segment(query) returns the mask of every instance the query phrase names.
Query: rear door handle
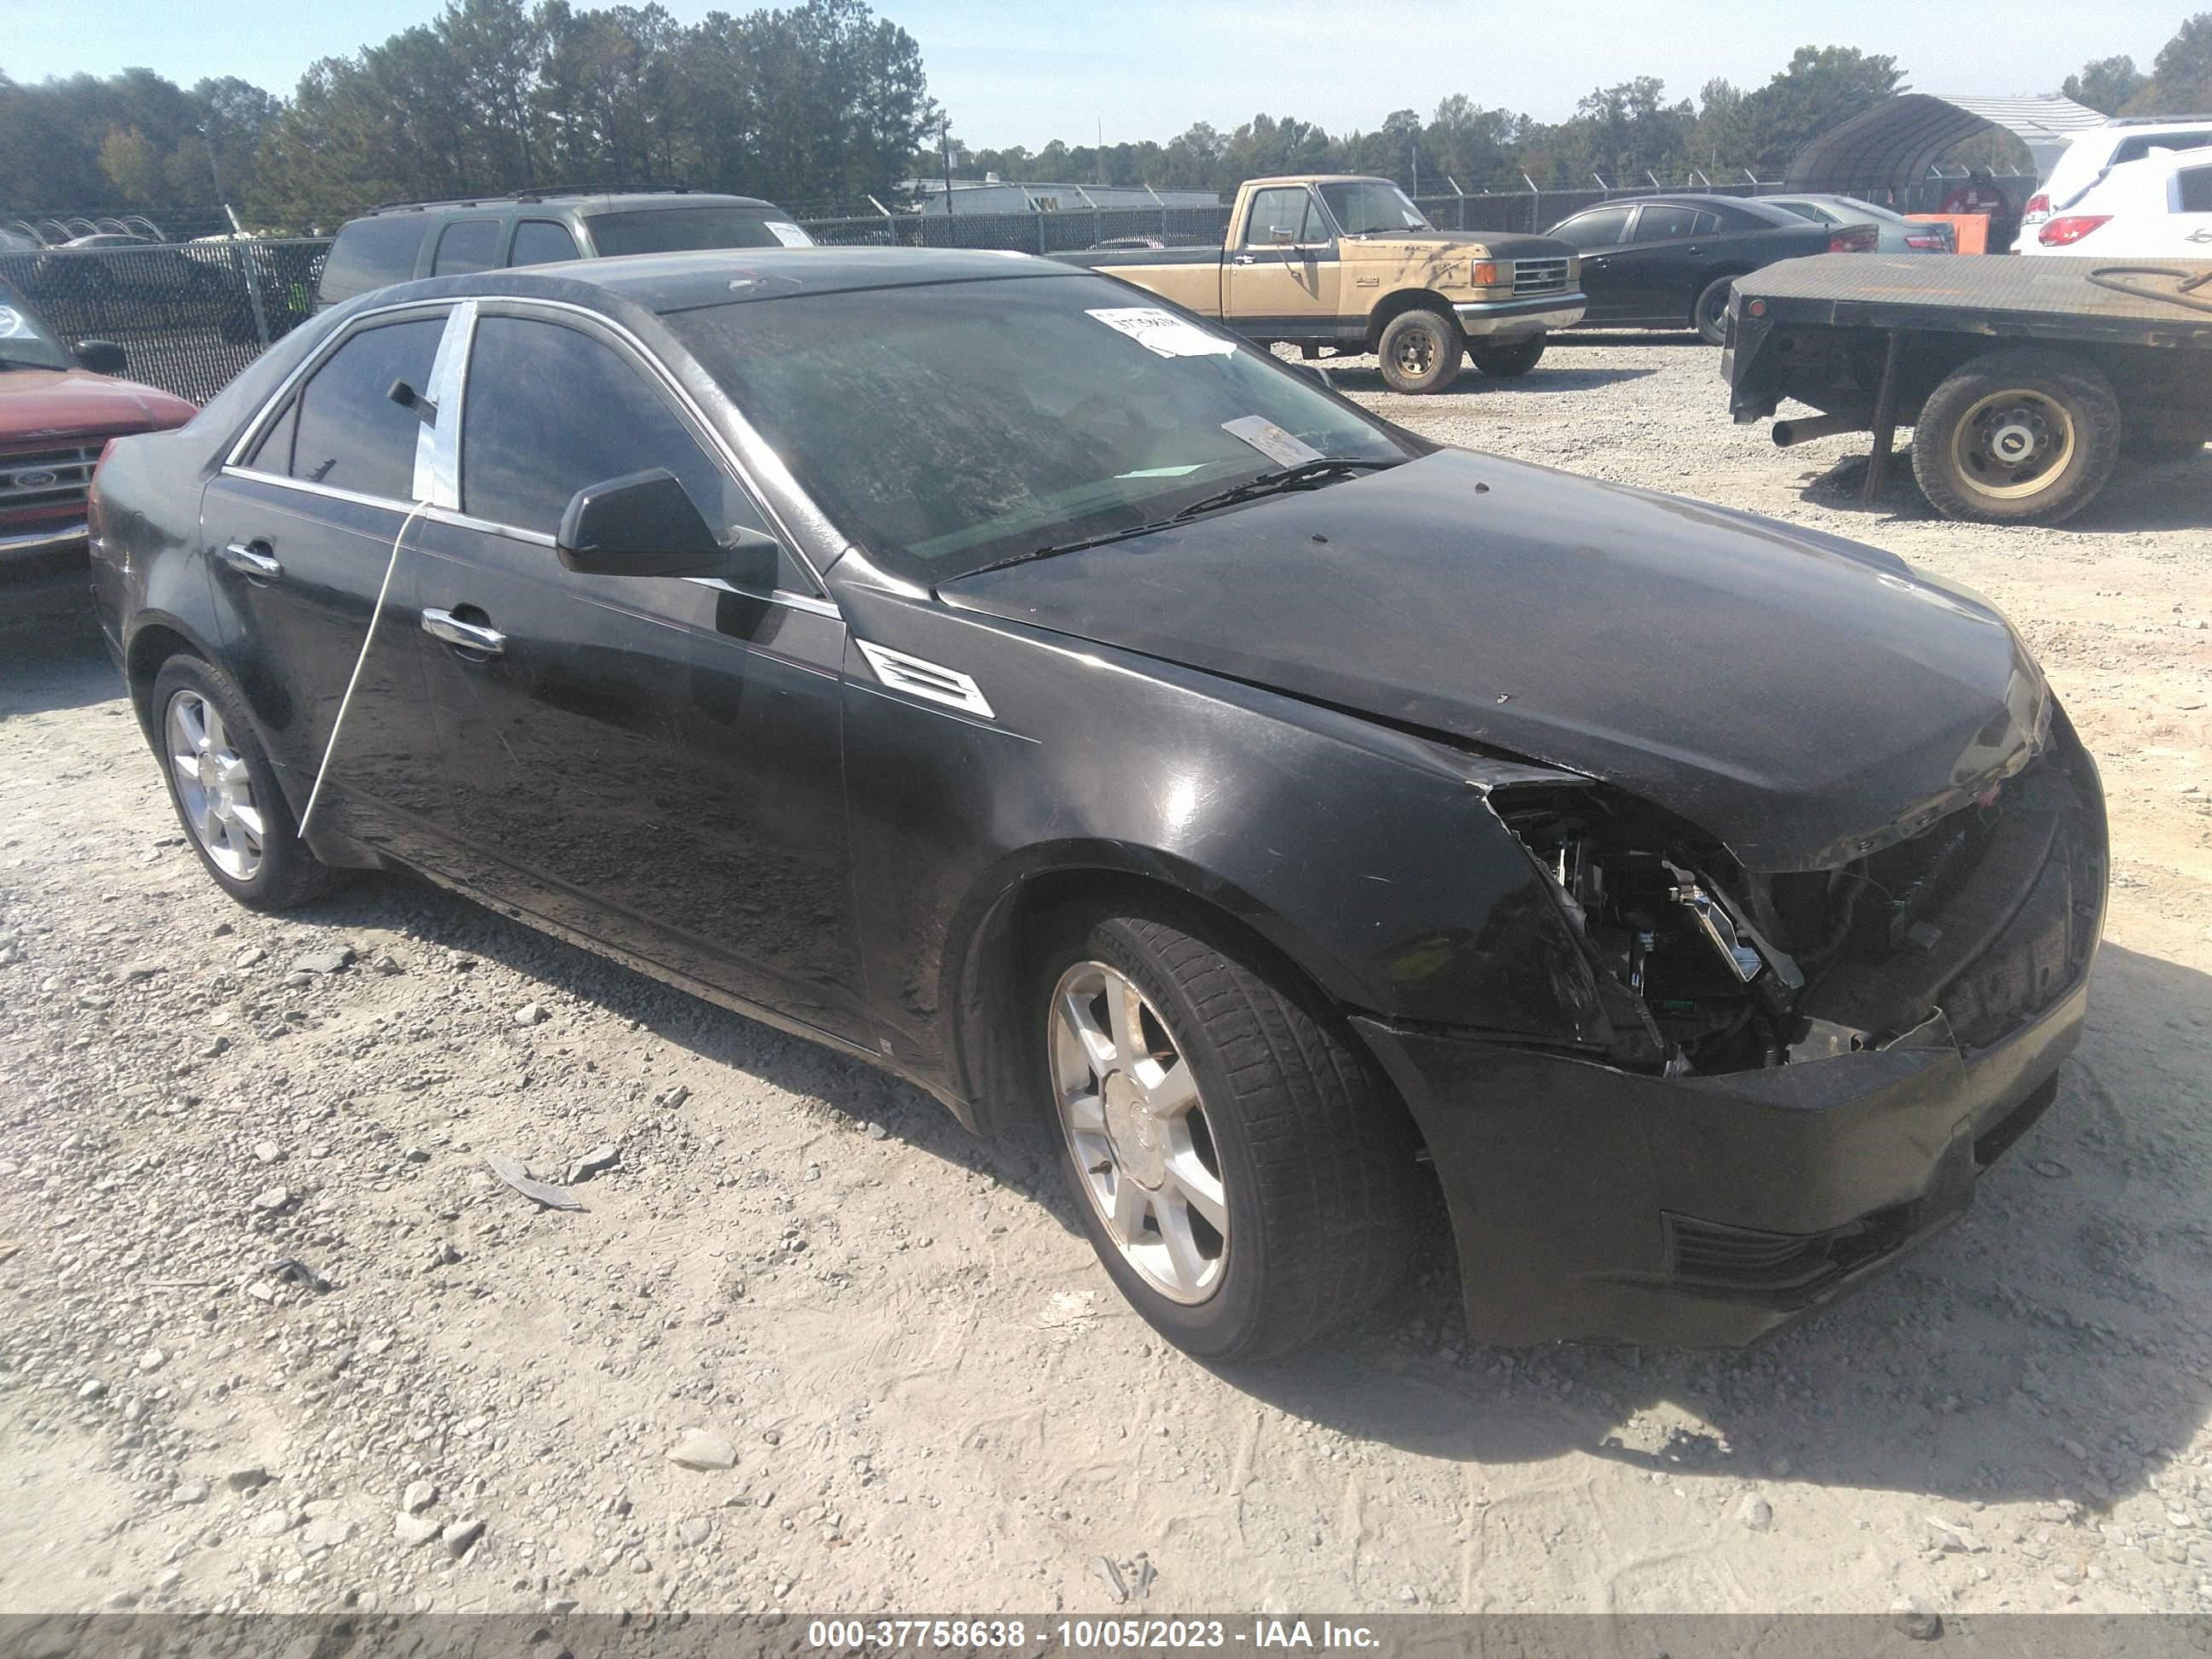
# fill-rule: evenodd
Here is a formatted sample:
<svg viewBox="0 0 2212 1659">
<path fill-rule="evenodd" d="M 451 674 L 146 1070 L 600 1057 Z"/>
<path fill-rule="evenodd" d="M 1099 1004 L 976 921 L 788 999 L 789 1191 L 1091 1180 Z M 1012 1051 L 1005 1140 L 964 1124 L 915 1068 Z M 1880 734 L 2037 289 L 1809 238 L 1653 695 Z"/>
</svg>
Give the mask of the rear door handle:
<svg viewBox="0 0 2212 1659">
<path fill-rule="evenodd" d="M 227 565 L 250 578 L 267 581 L 280 580 L 283 574 L 282 563 L 270 554 L 268 543 L 258 541 L 252 543 L 233 543 L 222 547 L 219 556 Z"/>
<path fill-rule="evenodd" d="M 452 646 L 494 656 L 503 653 L 507 637 L 490 627 L 464 621 L 447 611 L 427 608 L 421 613 L 421 625 L 424 632 Z"/>
</svg>

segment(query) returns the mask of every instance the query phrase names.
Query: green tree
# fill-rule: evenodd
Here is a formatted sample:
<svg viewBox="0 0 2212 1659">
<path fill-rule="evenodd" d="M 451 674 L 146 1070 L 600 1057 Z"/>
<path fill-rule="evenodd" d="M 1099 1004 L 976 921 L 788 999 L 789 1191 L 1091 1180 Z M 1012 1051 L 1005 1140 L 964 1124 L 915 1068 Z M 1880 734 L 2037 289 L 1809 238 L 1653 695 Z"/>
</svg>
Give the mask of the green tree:
<svg viewBox="0 0 2212 1659">
<path fill-rule="evenodd" d="M 1893 58 L 1844 47 L 1799 47 L 1788 65 L 1764 85 L 1744 95 L 1701 138 L 1711 155 L 1724 165 L 1766 173 L 1781 169 L 1810 140 L 1905 90 L 1904 76 Z"/>
<path fill-rule="evenodd" d="M 2068 76 L 2061 88 L 2063 96 L 2109 116 L 2118 114 L 2148 85 L 2148 78 L 2139 72 L 2131 56 L 2120 55 L 2088 62 L 2078 74 Z"/>
<path fill-rule="evenodd" d="M 2144 115 L 2190 114 L 2212 111 L 2212 12 L 2204 12 L 2188 18 L 2154 59 L 2149 82 L 2125 105 L 2126 113 Z"/>
</svg>

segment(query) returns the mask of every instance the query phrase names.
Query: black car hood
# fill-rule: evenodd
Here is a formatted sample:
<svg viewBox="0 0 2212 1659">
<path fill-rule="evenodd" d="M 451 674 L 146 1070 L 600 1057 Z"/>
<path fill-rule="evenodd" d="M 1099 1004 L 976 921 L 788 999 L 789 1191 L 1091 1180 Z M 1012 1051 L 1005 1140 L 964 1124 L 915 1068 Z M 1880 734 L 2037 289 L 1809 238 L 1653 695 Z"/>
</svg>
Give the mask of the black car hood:
<svg viewBox="0 0 2212 1659">
<path fill-rule="evenodd" d="M 1385 471 L 1233 509 L 1152 534 L 946 581 L 939 591 L 953 605 L 1153 656 L 1615 782 L 1721 839 L 1747 867 L 1771 871 L 1830 867 L 1917 828 L 2027 763 L 2048 725 L 2048 695 L 2037 667 L 1994 608 L 1871 547 L 1702 504 L 1465 452 L 1443 451 Z"/>
</svg>

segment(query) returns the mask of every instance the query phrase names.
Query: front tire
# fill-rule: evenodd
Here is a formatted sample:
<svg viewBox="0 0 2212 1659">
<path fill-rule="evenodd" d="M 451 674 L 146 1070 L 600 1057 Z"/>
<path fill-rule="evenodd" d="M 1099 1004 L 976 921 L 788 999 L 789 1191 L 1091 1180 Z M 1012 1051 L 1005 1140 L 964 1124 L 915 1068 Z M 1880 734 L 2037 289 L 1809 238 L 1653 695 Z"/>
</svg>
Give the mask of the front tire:
<svg viewBox="0 0 2212 1659">
<path fill-rule="evenodd" d="M 2039 348 L 1995 351 L 1964 364 L 1944 380 L 1927 398 L 1915 422 L 1912 443 L 1913 471 L 1928 501 L 1948 518 L 1990 523 L 2059 521 L 2079 511 L 2105 485 L 2121 447 L 2121 415 L 2110 383 L 2099 368 L 2064 353 Z"/>
<path fill-rule="evenodd" d="M 1295 1347 L 1370 1307 L 1404 1275 L 1418 1169 L 1411 1121 L 1364 1059 L 1326 1017 L 1207 941 L 1152 917 L 1121 916 L 1064 924 L 1043 951 L 1033 993 L 1045 1036 L 1045 1075 L 1060 1132 L 1062 1166 L 1087 1236 L 1126 1298 L 1165 1339 L 1202 1360 L 1231 1362 L 1264 1358 Z"/>
<path fill-rule="evenodd" d="M 1384 327 L 1378 340 L 1377 352 L 1383 379 L 1392 390 L 1406 395 L 1421 395 L 1442 392 L 1459 375 L 1466 352 L 1466 340 L 1455 320 L 1424 308 L 1401 313 Z"/>
<path fill-rule="evenodd" d="M 295 819 L 235 686 L 218 667 L 195 657 L 180 655 L 170 658 L 158 672 L 153 686 L 154 740 L 178 818 L 208 874 L 234 900 L 252 909 L 276 910 L 298 905 L 328 891 L 337 873 L 317 860 L 299 836 Z"/>
<path fill-rule="evenodd" d="M 1471 343 L 1469 354 L 1476 368 L 1486 375 L 1498 378 L 1514 378 L 1530 372 L 1543 357 L 1548 337 L 1541 333 L 1505 341 L 1480 341 Z"/>
</svg>

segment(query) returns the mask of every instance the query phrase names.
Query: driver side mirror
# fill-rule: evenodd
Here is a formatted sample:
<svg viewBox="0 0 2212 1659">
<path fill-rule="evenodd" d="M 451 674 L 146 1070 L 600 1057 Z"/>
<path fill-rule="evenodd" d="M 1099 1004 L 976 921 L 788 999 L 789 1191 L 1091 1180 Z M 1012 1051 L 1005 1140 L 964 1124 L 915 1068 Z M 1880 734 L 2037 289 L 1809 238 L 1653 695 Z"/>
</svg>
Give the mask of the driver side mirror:
<svg viewBox="0 0 2212 1659">
<path fill-rule="evenodd" d="M 1293 244 L 1295 234 L 1291 228 L 1281 226 L 1272 226 L 1270 229 L 1270 240 L 1273 244 L 1279 246 L 1287 246 Z"/>
<path fill-rule="evenodd" d="M 90 338 L 77 341 L 70 354 L 80 366 L 90 373 L 118 377 L 126 372 L 127 364 L 125 350 L 121 344 L 110 340 Z"/>
<path fill-rule="evenodd" d="M 728 542 L 718 539 L 679 481 L 665 468 L 656 468 L 601 482 L 576 493 L 563 514 L 556 537 L 556 554 L 564 568 L 579 574 L 649 577 L 711 577 L 767 592 L 775 587 L 781 547 L 774 538 L 750 530 L 734 529 Z"/>
</svg>

